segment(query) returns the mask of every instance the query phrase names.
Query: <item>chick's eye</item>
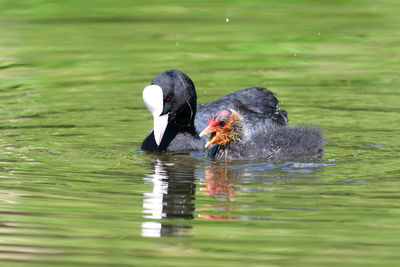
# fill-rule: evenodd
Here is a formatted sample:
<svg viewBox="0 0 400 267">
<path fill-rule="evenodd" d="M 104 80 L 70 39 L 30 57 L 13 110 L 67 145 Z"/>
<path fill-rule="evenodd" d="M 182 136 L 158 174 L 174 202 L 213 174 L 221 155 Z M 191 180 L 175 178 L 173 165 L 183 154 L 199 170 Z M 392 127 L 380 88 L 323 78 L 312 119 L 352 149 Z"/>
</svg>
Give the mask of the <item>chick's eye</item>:
<svg viewBox="0 0 400 267">
<path fill-rule="evenodd" d="M 172 96 L 170 95 L 166 97 L 165 101 L 168 102 L 172 99 Z"/>
<path fill-rule="evenodd" d="M 219 126 L 223 127 L 223 125 L 224 127 L 226 123 L 225 122 L 225 121 L 220 121 L 219 124 Z"/>
</svg>

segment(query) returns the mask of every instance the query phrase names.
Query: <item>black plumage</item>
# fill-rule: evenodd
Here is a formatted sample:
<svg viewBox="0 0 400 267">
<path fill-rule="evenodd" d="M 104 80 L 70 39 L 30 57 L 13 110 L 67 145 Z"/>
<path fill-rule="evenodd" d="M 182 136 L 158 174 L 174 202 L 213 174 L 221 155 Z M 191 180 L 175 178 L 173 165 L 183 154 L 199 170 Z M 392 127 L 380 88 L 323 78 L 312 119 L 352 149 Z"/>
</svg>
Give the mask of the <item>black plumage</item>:
<svg viewBox="0 0 400 267">
<path fill-rule="evenodd" d="M 156 144 L 153 131 L 146 137 L 142 144 L 141 149 L 149 151 L 166 151 L 170 152 L 189 151 L 202 151 L 206 142 L 206 137 L 200 138 L 198 135 L 200 130 L 205 127 L 210 116 L 214 113 L 221 109 L 228 108 L 238 110 L 244 115 L 253 118 L 254 121 L 267 121 L 274 125 L 285 125 L 288 120 L 286 111 L 279 109 L 277 98 L 268 89 L 257 87 L 248 88 L 224 96 L 214 102 L 197 105 L 197 97 L 194 84 L 188 76 L 177 70 L 169 70 L 160 74 L 152 81 L 152 85 L 157 85 L 162 88 L 163 96 L 163 106 L 161 115 L 169 114 L 168 123 L 161 141 L 159 145 Z"/>
<path fill-rule="evenodd" d="M 245 116 L 234 110 L 225 110 L 219 111 L 211 117 L 206 128 L 203 130 L 202 135 L 211 134 L 210 138 L 207 145 L 211 147 L 208 152 L 208 156 L 219 159 L 226 160 L 255 160 L 262 159 L 270 161 L 278 161 L 294 159 L 314 159 L 321 158 L 323 154 L 323 138 L 320 130 L 311 126 L 299 127 L 300 126 L 290 127 L 277 124 L 267 120 L 257 122 L 251 117 Z"/>
</svg>

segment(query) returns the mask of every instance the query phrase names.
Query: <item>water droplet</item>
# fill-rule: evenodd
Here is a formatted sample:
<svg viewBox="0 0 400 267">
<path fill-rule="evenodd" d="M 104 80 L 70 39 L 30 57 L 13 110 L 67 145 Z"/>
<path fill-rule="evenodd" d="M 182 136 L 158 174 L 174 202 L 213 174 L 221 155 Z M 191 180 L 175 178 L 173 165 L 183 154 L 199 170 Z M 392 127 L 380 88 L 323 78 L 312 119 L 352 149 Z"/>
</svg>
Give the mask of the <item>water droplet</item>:
<svg viewBox="0 0 400 267">
<path fill-rule="evenodd" d="M 226 23 L 229 23 L 229 18 L 227 18 L 225 19 Z"/>
</svg>

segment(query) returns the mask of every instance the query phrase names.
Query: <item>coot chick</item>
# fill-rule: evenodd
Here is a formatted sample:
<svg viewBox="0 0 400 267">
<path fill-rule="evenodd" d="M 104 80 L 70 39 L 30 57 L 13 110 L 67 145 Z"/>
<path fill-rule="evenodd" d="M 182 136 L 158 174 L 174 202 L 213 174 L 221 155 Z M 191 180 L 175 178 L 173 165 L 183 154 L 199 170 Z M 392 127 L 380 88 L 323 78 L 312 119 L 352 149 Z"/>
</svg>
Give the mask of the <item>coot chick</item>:
<svg viewBox="0 0 400 267">
<path fill-rule="evenodd" d="M 152 82 L 152 84 L 146 87 L 143 92 L 143 98 L 146 105 L 153 116 L 154 122 L 154 127 L 152 131 L 145 139 L 142 144 L 141 149 L 149 151 L 166 151 L 170 152 L 189 151 L 202 151 L 207 139 L 198 137 L 199 131 L 207 125 L 207 121 L 210 116 L 219 110 L 225 108 L 229 108 L 237 110 L 242 114 L 256 119 L 262 121 L 267 121 L 272 124 L 281 125 L 285 125 L 288 120 L 286 111 L 279 109 L 277 98 L 268 89 L 257 87 L 248 88 L 224 96 L 214 102 L 197 105 L 197 97 L 194 84 L 190 78 L 185 74 L 177 70 L 168 70 L 158 75 Z"/>
<path fill-rule="evenodd" d="M 277 161 L 293 159 L 310 159 L 321 158 L 323 154 L 323 138 L 321 132 L 317 129 L 309 126 L 301 127 L 289 127 L 276 124 L 268 121 L 253 123 L 256 121 L 250 117 L 244 116 L 235 110 L 229 109 L 224 109 L 219 111 L 208 120 L 208 125 L 200 134 L 200 136 L 211 134 L 209 139 L 204 147 L 207 148 L 214 145 L 208 152 L 209 157 L 226 160 L 253 160 L 262 159 L 272 161 Z"/>
</svg>

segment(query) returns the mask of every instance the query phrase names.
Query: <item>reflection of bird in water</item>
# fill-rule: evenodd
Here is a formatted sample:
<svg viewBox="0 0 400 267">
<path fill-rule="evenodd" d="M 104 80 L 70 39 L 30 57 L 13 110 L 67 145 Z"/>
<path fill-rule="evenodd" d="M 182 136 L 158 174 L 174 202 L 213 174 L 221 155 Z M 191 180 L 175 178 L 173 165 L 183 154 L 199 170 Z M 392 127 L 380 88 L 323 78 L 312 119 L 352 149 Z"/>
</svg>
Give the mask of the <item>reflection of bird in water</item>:
<svg viewBox="0 0 400 267">
<path fill-rule="evenodd" d="M 146 105 L 153 116 L 154 122 L 154 126 L 153 130 L 145 139 L 142 144 L 141 149 L 149 151 L 168 151 L 172 152 L 181 151 L 199 151 L 204 150 L 204 145 L 207 139 L 198 137 L 198 132 L 206 126 L 208 118 L 214 113 L 223 108 L 231 108 L 236 110 L 240 110 L 242 114 L 259 118 L 268 121 L 273 124 L 284 125 L 288 121 L 286 111 L 279 109 L 277 99 L 271 92 L 264 88 L 254 87 L 241 90 L 224 96 L 214 102 L 201 104 L 197 105 L 197 97 L 194 84 L 188 76 L 177 70 L 168 70 L 158 75 L 152 82 L 152 84 L 146 87 L 143 92 L 143 98 Z"/>
<path fill-rule="evenodd" d="M 193 201 L 195 192 L 194 175 L 194 164 L 188 159 L 185 161 L 179 160 L 178 156 L 166 158 L 158 157 L 154 165 L 154 173 L 145 178 L 145 182 L 150 184 L 153 188 L 152 192 L 144 193 L 143 204 L 143 208 L 144 218 L 151 219 L 193 219 L 194 205 Z M 189 230 L 193 227 L 188 225 L 168 223 L 168 224 L 155 221 L 149 221 L 142 224 L 142 236 L 149 236 L 153 237 L 166 236 L 178 236 L 187 235 Z"/>
<path fill-rule="evenodd" d="M 231 166 L 222 165 L 218 164 L 216 165 L 212 165 L 206 166 L 205 173 L 205 179 L 201 182 L 206 187 L 199 190 L 205 191 L 205 195 L 216 196 L 214 200 L 221 201 L 221 203 L 215 204 L 206 204 L 207 207 L 214 207 L 221 211 L 233 211 L 235 206 L 230 203 L 236 200 L 234 196 L 238 194 L 238 190 L 234 184 L 235 178 L 230 167 Z M 229 220 L 234 218 L 229 215 L 208 215 L 202 214 L 198 216 L 205 219 L 218 219 Z"/>
<path fill-rule="evenodd" d="M 309 158 L 318 158 L 322 157 L 323 152 L 322 148 L 323 140 L 321 132 L 317 129 L 308 126 L 304 127 L 289 127 L 277 125 L 265 120 L 260 120 L 254 117 L 244 116 L 238 112 L 230 109 L 224 109 L 219 111 L 210 118 L 207 127 L 200 133 L 200 137 L 209 134 L 211 135 L 205 146 L 207 148 L 212 145 L 215 144 L 209 151 L 209 156 L 220 159 L 233 160 L 237 159 L 248 160 L 263 159 L 276 161 L 280 161 L 290 159 Z"/>
<path fill-rule="evenodd" d="M 224 201 L 232 201 L 235 199 L 232 197 L 238 193 L 234 186 L 230 180 L 232 177 L 228 176 L 229 168 L 223 168 L 219 165 L 211 165 L 206 167 L 205 172 L 205 179 L 202 183 L 206 185 L 206 188 L 201 189 L 206 191 L 206 195 L 217 196 L 222 196 L 217 200 Z"/>
</svg>

